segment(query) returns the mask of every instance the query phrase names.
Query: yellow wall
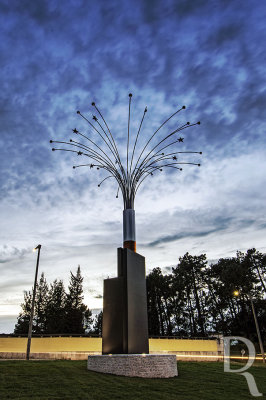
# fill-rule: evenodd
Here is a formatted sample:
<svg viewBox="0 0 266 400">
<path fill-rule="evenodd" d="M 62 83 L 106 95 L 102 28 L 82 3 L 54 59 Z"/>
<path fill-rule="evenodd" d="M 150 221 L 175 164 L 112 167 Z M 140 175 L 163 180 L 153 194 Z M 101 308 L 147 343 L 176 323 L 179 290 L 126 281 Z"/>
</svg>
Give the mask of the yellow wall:
<svg viewBox="0 0 266 400">
<path fill-rule="evenodd" d="M 44 338 L 32 338 L 31 347 L 31 352 L 34 353 L 63 352 L 101 352 L 102 346 L 102 338 L 70 337 L 46 337 Z M 196 351 L 208 351 L 215 352 L 218 350 L 216 340 L 200 340 L 178 339 L 149 339 L 150 352 L 178 352 L 187 351 L 191 352 Z M 22 353 L 26 351 L 27 342 L 27 338 L 19 338 L 7 337 L 1 338 L 0 336 L 0 352 L 15 352 Z"/>
<path fill-rule="evenodd" d="M 217 352 L 217 340 L 200 340 L 178 339 L 149 339 L 149 345 L 150 351 L 154 352 L 158 351 L 159 352 L 165 351 L 169 352 L 186 351 L 206 351 Z"/>
</svg>

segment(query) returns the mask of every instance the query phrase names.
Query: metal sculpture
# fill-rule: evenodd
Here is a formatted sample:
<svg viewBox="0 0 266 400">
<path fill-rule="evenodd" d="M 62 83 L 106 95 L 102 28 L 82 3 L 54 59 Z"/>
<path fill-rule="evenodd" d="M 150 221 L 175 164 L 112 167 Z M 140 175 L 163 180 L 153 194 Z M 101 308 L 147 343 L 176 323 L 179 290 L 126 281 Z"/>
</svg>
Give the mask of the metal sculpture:
<svg viewBox="0 0 266 400">
<path fill-rule="evenodd" d="M 184 137 L 175 138 L 175 135 L 184 130 L 200 124 L 200 122 L 193 123 L 187 122 L 166 135 L 148 150 L 147 147 L 165 124 L 169 121 L 176 115 L 187 107 L 183 106 L 176 111 L 161 124 L 151 135 L 142 149 L 136 161 L 134 159 L 139 137 L 145 116 L 147 112 L 147 107 L 145 107 L 143 114 L 135 139 L 132 151 L 130 156 L 130 122 L 132 94 L 129 94 L 126 160 L 126 167 L 123 166 L 116 142 L 101 112 L 94 102 L 91 103 L 99 115 L 100 121 L 94 114 L 92 118 L 94 124 L 79 111 L 77 112 L 101 138 L 102 144 L 107 147 L 104 149 L 89 137 L 75 128 L 72 132 L 89 142 L 87 144 L 71 139 L 67 142 L 50 140 L 50 143 L 55 143 L 64 144 L 77 149 L 52 148 L 52 151 L 64 151 L 76 153 L 79 156 L 84 156 L 93 160 L 93 163 L 83 164 L 73 166 L 74 169 L 87 166 L 91 169 L 104 170 L 109 173 L 98 185 L 99 188 L 107 179 L 113 178 L 118 182 L 117 199 L 120 190 L 122 194 L 124 204 L 123 219 L 123 247 L 136 252 L 135 216 L 134 203 L 136 195 L 140 187 L 147 178 L 167 168 L 170 168 L 182 171 L 182 165 L 189 165 L 200 166 L 200 163 L 188 162 L 180 162 L 178 158 L 179 154 L 202 154 L 202 152 L 188 151 L 175 151 L 169 152 L 173 145 L 181 145 L 184 141 Z"/>
</svg>

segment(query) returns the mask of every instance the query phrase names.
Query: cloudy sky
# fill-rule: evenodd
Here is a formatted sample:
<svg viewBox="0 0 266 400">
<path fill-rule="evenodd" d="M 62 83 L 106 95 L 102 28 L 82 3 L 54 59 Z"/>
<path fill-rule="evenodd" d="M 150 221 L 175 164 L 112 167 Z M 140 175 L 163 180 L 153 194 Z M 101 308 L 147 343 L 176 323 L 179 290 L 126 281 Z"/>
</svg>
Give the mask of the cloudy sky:
<svg viewBox="0 0 266 400">
<path fill-rule="evenodd" d="M 0 0 L 0 48 L 1 78 L 0 105 L 1 223 L 0 260 L 1 270 L 0 293 L 0 332 L 12 332 L 24 291 L 30 289 L 33 283 L 36 255 L 31 248 L 42 243 L 40 267 L 49 282 L 59 277 L 67 286 L 70 270 L 75 271 L 79 264 L 84 277 L 85 301 L 92 308 L 102 308 L 102 279 L 116 275 L 116 249 L 122 243 L 122 199 L 116 197 L 116 184 L 110 179 L 99 188 L 98 184 L 107 174 L 87 168 L 72 169 L 73 165 L 87 161 L 73 153 L 51 151 L 50 139 L 67 140 L 73 137 L 72 129 L 76 128 L 100 142 L 86 123 L 75 111 L 80 109 L 91 122 L 95 111 L 90 102 L 96 102 L 113 132 L 121 154 L 125 157 L 127 130 L 128 95 L 132 91 L 131 149 L 144 108 L 148 107 L 137 150 L 141 148 L 159 125 L 176 110 L 183 106 L 187 107 L 158 132 L 157 141 L 183 123 L 201 121 L 201 125 L 190 128 L 183 134 L 184 142 L 176 145 L 175 151 L 202 151 L 203 155 L 182 155 L 180 162 L 201 162 L 201 168 L 185 165 L 182 172 L 175 170 L 163 171 L 146 180 L 136 199 L 137 251 L 146 257 L 147 270 L 175 265 L 186 251 L 194 255 L 206 253 L 209 260 L 233 256 L 237 250 L 245 251 L 252 246 L 265 253 L 266 213 L 265 197 L 266 191 L 265 121 L 266 111 L 266 29 L 266 3 L 256 0 L 134 0 L 90 1 Z"/>
</svg>

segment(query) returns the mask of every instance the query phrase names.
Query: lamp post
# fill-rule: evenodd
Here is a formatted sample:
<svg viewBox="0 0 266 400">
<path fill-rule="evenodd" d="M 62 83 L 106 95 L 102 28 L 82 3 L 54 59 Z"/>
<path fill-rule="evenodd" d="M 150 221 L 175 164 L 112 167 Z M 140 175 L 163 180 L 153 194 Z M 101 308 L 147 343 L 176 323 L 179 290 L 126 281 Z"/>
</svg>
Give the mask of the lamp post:
<svg viewBox="0 0 266 400">
<path fill-rule="evenodd" d="M 39 250 L 38 251 L 36 266 L 35 276 L 34 285 L 33 294 L 31 312 L 29 326 L 28 334 L 27 347 L 26 356 L 26 360 L 29 360 L 31 343 L 32 331 L 33 318 L 34 314 L 34 310 L 36 291 L 37 282 L 38 272 L 39 263 L 41 244 L 37 245 L 33 251 Z"/>
<path fill-rule="evenodd" d="M 251 306 L 254 319 L 257 333 L 259 344 L 262 356 L 263 363 L 265 363 L 265 355 L 264 351 L 263 344 L 261 337 L 259 326 L 256 313 L 255 310 L 254 303 L 251 294 L 248 294 L 249 299 L 251 303 Z M 241 293 L 237 290 L 236 290 L 233 292 L 234 296 L 238 297 L 240 294 Z"/>
<path fill-rule="evenodd" d="M 257 333 L 258 338 L 261 352 L 263 361 L 264 364 L 265 362 L 265 357 L 263 345 L 262 341 L 259 327 L 255 310 L 253 301 L 251 296 L 249 293 L 249 297 L 251 304 L 253 315 L 256 327 Z"/>
</svg>

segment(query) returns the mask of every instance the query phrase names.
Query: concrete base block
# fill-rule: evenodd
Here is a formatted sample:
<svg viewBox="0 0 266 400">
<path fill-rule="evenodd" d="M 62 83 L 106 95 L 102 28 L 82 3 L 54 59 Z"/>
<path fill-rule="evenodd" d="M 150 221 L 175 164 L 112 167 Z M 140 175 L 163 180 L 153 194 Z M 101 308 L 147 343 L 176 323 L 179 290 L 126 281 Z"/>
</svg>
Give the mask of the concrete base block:
<svg viewBox="0 0 266 400">
<path fill-rule="evenodd" d="M 133 377 L 154 378 L 168 378 L 178 376 L 177 364 L 175 355 L 149 354 L 142 355 L 140 354 L 117 354 L 111 355 L 94 355 L 88 356 L 88 361 L 87 368 L 92 371 L 117 375 Z"/>
</svg>

